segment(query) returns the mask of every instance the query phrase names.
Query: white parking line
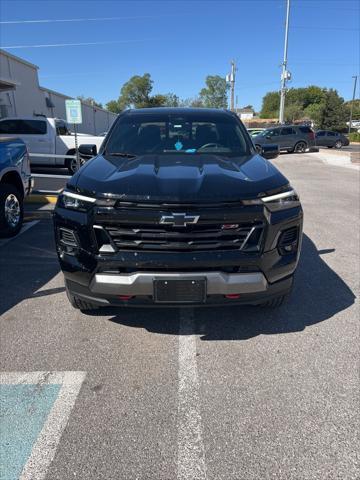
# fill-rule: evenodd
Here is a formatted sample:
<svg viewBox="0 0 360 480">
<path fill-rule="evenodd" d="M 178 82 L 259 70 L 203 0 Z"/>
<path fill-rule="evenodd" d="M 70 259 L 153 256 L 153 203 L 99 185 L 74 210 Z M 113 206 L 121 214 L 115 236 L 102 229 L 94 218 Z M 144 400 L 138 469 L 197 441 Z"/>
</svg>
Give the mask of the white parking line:
<svg viewBox="0 0 360 480">
<path fill-rule="evenodd" d="M 59 393 L 40 432 L 19 478 L 19 480 L 44 480 L 47 470 L 53 459 L 62 433 L 65 428 L 72 409 L 74 405 L 82 384 L 86 376 L 86 372 L 74 371 L 66 371 L 64 372 L 5 372 L 0 374 L 0 384 L 12 385 L 29 384 L 35 384 L 40 387 L 45 385 L 54 384 L 60 384 L 61 386 Z"/>
<path fill-rule="evenodd" d="M 28 230 L 40 221 L 38 220 L 32 220 L 34 221 L 24 223 L 22 228 L 19 233 L 15 236 L 10 238 L 2 239 L 0 239 L 0 247 L 4 246 L 5 245 L 9 242 L 17 238 L 22 234 Z"/>
<path fill-rule="evenodd" d="M 178 401 L 178 453 L 177 476 L 178 480 L 206 480 L 206 472 L 205 455 L 202 434 L 202 424 L 199 399 L 199 384 L 196 357 L 196 338 L 194 334 L 194 318 L 193 311 L 189 309 L 183 309 L 180 314 L 179 347 L 179 369 L 178 374 L 179 378 Z"/>
<path fill-rule="evenodd" d="M 55 174 L 46 174 L 32 173 L 32 176 L 35 178 L 57 178 L 62 179 L 66 178 L 71 178 L 71 175 Z"/>
</svg>

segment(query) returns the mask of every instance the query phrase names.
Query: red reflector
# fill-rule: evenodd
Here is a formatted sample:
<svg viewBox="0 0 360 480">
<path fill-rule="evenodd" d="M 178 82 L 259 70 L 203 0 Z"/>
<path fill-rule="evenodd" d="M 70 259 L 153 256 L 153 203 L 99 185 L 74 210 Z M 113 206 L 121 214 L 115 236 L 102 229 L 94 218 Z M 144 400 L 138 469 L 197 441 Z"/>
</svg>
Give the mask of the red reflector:
<svg viewBox="0 0 360 480">
<path fill-rule="evenodd" d="M 229 294 L 224 296 L 228 299 L 239 299 L 241 295 L 239 294 Z"/>
<path fill-rule="evenodd" d="M 123 301 L 127 301 L 133 298 L 133 296 L 129 295 L 120 295 L 118 298 Z"/>
</svg>

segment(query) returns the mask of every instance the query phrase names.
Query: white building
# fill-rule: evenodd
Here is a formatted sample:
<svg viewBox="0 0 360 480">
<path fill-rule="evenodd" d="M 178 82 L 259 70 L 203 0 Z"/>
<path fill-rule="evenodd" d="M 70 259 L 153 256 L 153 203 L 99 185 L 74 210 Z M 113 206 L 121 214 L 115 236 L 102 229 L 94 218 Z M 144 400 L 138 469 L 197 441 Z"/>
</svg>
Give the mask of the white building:
<svg viewBox="0 0 360 480">
<path fill-rule="evenodd" d="M 39 85 L 38 72 L 39 67 L 7 52 L 0 49 L 0 118 L 11 116 L 22 117 L 22 116 L 43 115 L 47 117 L 66 119 L 65 104 L 65 100 L 72 98 Z M 82 102 L 82 113 L 83 123 L 78 126 L 78 131 L 91 134 L 98 134 L 107 131 L 115 119 L 116 115 L 104 109 Z"/>
</svg>

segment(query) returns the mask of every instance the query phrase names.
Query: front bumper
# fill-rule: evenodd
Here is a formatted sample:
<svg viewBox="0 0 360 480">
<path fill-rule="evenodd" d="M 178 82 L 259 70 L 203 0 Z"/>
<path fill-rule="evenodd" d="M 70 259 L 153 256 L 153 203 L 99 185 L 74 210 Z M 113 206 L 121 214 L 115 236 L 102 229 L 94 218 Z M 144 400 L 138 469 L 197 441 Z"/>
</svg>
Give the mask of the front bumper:
<svg viewBox="0 0 360 480">
<path fill-rule="evenodd" d="M 95 274 L 89 288 L 95 294 L 109 295 L 153 296 L 153 285 L 155 280 L 181 280 L 186 276 L 192 279 L 206 279 L 207 291 L 207 295 L 226 295 L 262 292 L 266 291 L 268 283 L 262 273 L 252 273 L 228 274 L 221 272 L 197 272 L 188 274 L 180 273 L 155 273 L 137 272 L 139 273 L 121 275 L 105 274 Z"/>
<path fill-rule="evenodd" d="M 96 250 L 93 230 L 94 220 L 90 214 L 67 210 L 57 207 L 54 214 L 55 232 L 60 265 L 65 277 L 68 293 L 79 297 L 98 305 L 154 305 L 154 281 L 165 279 L 197 279 L 204 278 L 206 282 L 206 301 L 200 305 L 247 303 L 252 304 L 262 303 L 276 296 L 286 294 L 291 290 L 292 280 L 300 255 L 303 217 L 301 206 L 294 208 L 269 214 L 264 211 L 263 217 L 266 223 L 262 251 L 255 253 L 248 253 L 237 250 L 222 250 L 185 252 L 126 250 L 120 250 L 114 253 L 100 253 Z M 277 244 L 282 232 L 292 227 L 298 227 L 299 239 L 297 251 L 287 254 L 280 254 Z M 61 247 L 58 237 L 58 228 L 73 230 L 81 247 L 73 254 L 67 254 Z M 258 211 L 250 214 L 259 216 L 263 213 Z M 127 302 L 124 297 L 132 297 Z M 237 298 L 226 298 L 230 295 Z"/>
<path fill-rule="evenodd" d="M 205 277 L 209 282 L 205 303 L 184 303 L 183 306 L 205 306 L 249 304 L 254 305 L 260 304 L 278 296 L 288 294 L 292 288 L 293 280 L 292 276 L 272 284 L 268 283 L 262 274 L 246 274 L 236 275 L 235 278 L 219 280 L 224 275 L 220 272 L 211 272 L 211 276 L 207 273 Z M 149 274 L 144 275 L 139 273 L 134 287 L 115 282 L 120 279 L 108 278 L 104 279 L 94 278 L 92 285 L 88 287 L 67 279 L 65 281 L 67 287 L 68 295 L 74 295 L 97 306 L 131 306 L 135 307 L 146 306 L 175 306 L 172 302 L 158 304 L 154 303 L 153 280 L 164 278 L 169 278 L 169 275 Z M 199 278 L 195 275 L 174 274 L 180 278 Z M 236 295 L 236 297 L 228 297 L 228 295 Z M 213 281 L 210 280 L 213 274 Z"/>
</svg>

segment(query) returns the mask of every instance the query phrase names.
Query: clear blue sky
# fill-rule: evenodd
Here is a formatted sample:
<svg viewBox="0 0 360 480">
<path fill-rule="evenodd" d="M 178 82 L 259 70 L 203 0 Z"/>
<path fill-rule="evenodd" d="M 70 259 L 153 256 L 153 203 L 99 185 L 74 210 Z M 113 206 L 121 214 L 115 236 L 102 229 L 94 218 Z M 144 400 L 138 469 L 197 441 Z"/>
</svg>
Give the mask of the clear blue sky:
<svg viewBox="0 0 360 480">
<path fill-rule="evenodd" d="M 238 65 L 236 93 L 240 107 L 250 103 L 259 109 L 263 95 L 268 91 L 278 89 L 283 49 L 285 10 L 285 0 L 146 1 L 44 0 L 1 0 L 0 21 L 1 32 L 0 43 L 3 48 L 18 46 L 23 48 L 8 48 L 8 51 L 38 65 L 41 85 L 74 96 L 80 95 L 91 96 L 104 103 L 118 97 L 121 85 L 133 75 L 149 72 L 154 80 L 154 93 L 174 92 L 182 98 L 195 97 L 203 85 L 207 74 L 227 75 L 230 61 L 233 57 Z M 359 73 L 359 2 L 355 0 L 292 0 L 289 42 L 289 67 L 294 79 L 288 86 L 300 87 L 312 84 L 337 89 L 346 100 L 352 97 L 352 76 Z M 99 45 L 70 46 L 38 48 L 22 46 L 35 45 L 110 42 Z M 5 23 L 20 21 L 39 20 L 100 19 L 106 17 L 111 19 L 63 22 Z"/>
</svg>

